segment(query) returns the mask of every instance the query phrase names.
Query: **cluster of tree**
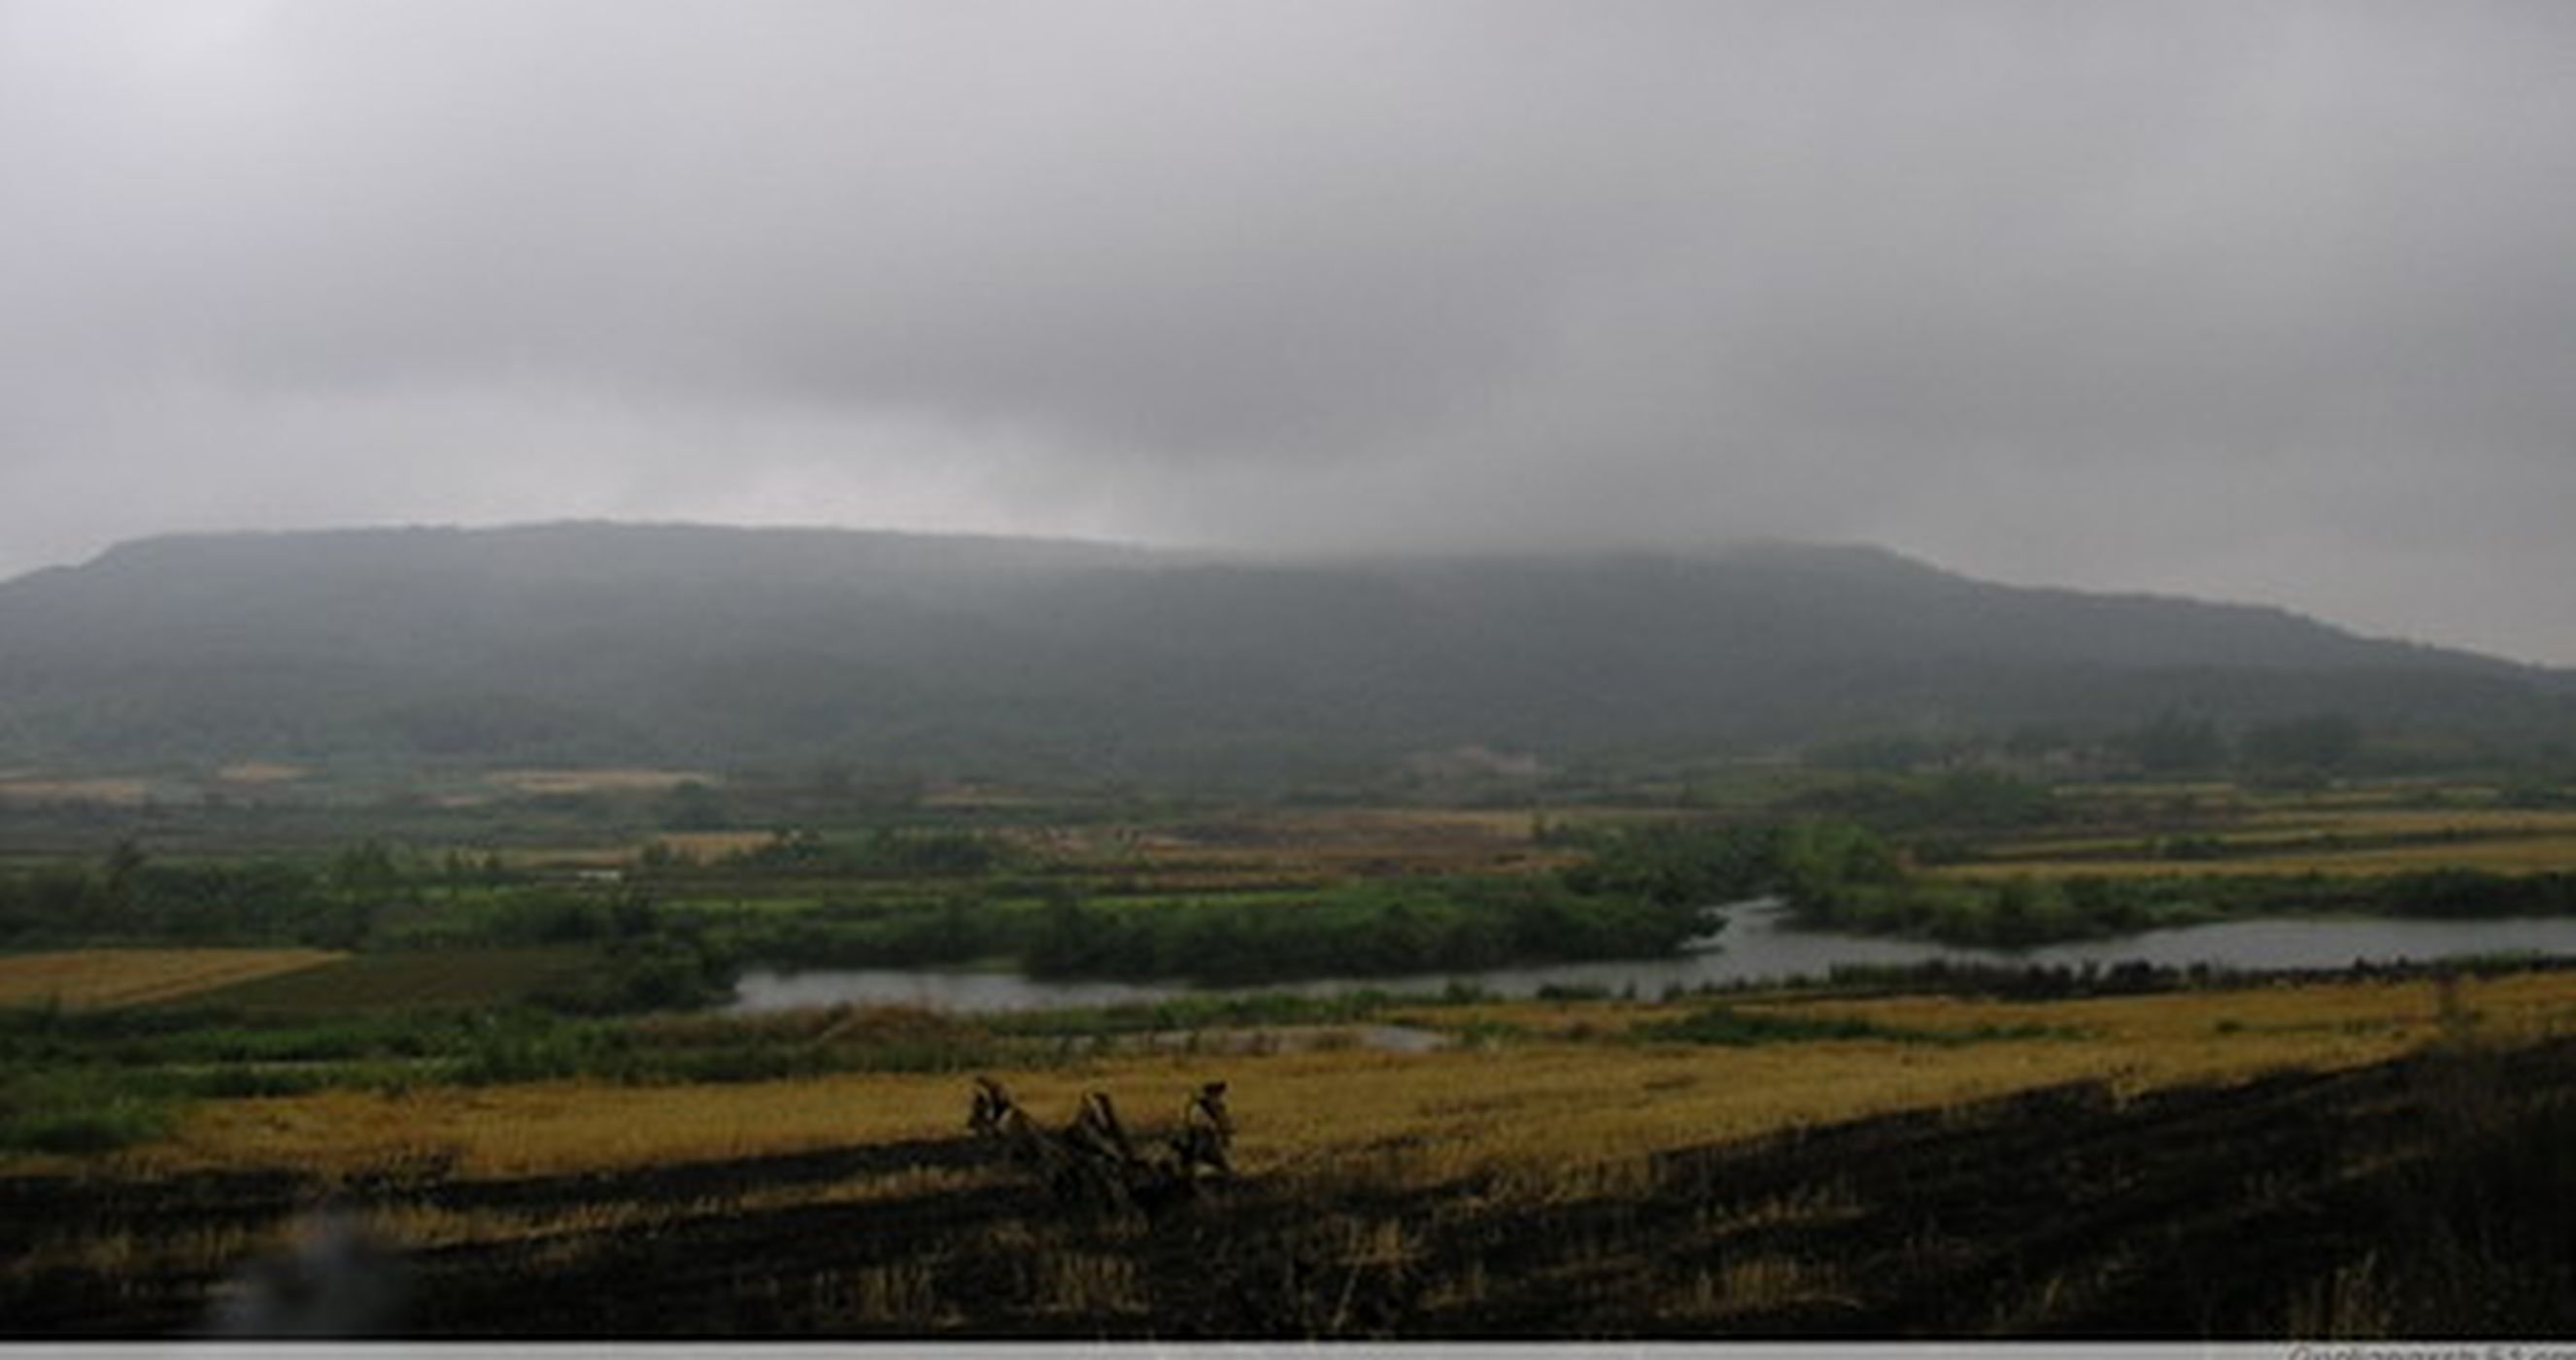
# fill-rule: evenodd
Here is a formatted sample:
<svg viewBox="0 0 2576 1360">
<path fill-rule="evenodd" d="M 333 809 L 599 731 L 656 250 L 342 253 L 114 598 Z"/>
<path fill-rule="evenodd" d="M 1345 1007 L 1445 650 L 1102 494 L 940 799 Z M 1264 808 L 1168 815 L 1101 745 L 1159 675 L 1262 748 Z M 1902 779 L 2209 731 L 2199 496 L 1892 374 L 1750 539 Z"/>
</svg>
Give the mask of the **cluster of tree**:
<svg viewBox="0 0 2576 1360">
<path fill-rule="evenodd" d="M 537 993 L 533 1000 L 549 1008 L 574 1014 L 608 1014 L 634 1011 L 696 1009 L 732 997 L 739 962 L 702 932 L 676 929 L 615 939 L 604 947 L 597 967 Z"/>
<path fill-rule="evenodd" d="M 1023 959 L 1034 975 L 1186 976 L 1211 982 L 1239 983 L 1304 976 L 1379 975 L 1480 969 L 1527 961 L 1657 956 L 1708 930 L 1699 903 L 1659 902 L 1627 892 L 1580 892 L 1557 877 L 1449 878 L 1366 885 L 1294 905 L 1207 900 L 1110 911 L 1061 896 L 1045 910 Z"/>
<path fill-rule="evenodd" d="M 711 916 L 710 929 L 731 957 L 813 966 L 908 967 L 1014 956 L 1034 974 L 1053 976 L 1178 976 L 1232 983 L 1332 975 L 1382 975 L 1491 967 L 1520 961 L 1657 956 L 1715 928 L 1706 908 L 1759 893 L 1772 881 L 1773 836 L 1770 828 L 1660 824 L 1568 833 L 1590 852 L 1582 863 L 1548 876 L 1420 878 L 1352 885 L 1292 898 L 1271 895 L 1105 903 L 1089 901 L 1061 881 L 991 879 L 1010 851 L 986 836 L 918 832 L 886 833 L 844 850 L 785 841 L 757 854 L 787 854 L 794 864 L 833 864 L 845 875 L 901 864 L 905 876 L 973 875 L 982 881 L 935 893 L 828 903 L 808 911 Z"/>
<path fill-rule="evenodd" d="M 1586 861 L 1563 871 L 1564 884 L 1578 894 L 1631 896 L 1660 906 L 1704 906 L 1745 898 L 1768 890 L 1778 835 L 1773 827 L 1750 825 L 1696 825 L 1677 821 L 1583 829 L 1566 838 L 1589 853 Z"/>
<path fill-rule="evenodd" d="M 1845 887 L 1835 893 L 1801 897 L 1798 918 L 1812 927 L 1928 938 L 1956 945 L 2013 949 L 2076 939 L 2107 938 L 2156 927 L 2213 919 L 2223 911 L 2212 899 L 2223 896 L 2246 897 L 2211 889 L 2209 881 L 2084 878 L 2057 880 L 2009 880 L 1999 883 L 1961 883 L 1907 878 Z M 2253 910 L 2257 904 L 2239 900 L 2236 906 Z"/>
<path fill-rule="evenodd" d="M 2223 979 L 2221 973 L 2203 962 L 2181 967 L 2128 960 L 2106 966 L 2091 962 L 2075 965 L 2004 964 L 1934 959 L 1912 964 L 1839 965 L 1831 971 L 1830 985 L 1863 987 L 1894 992 L 1935 992 L 2016 1000 L 2054 1000 L 2080 997 L 2158 993 L 2206 987 Z"/>
<path fill-rule="evenodd" d="M 2354 768 L 2364 751 L 2366 732 L 2361 722 L 2344 713 L 2324 712 L 2250 721 L 2231 729 L 2205 714 L 2167 710 L 2144 722 L 2115 734 L 2109 745 L 2147 775 L 2162 777 L 2231 773 L 2254 778 L 2317 777 Z"/>
<path fill-rule="evenodd" d="M 2517 876 L 2470 869 L 2440 869 L 2387 875 L 2370 884 L 2370 894 L 2379 909 L 2393 915 L 2453 918 L 2512 916 L 2576 916 L 2576 872 L 2552 871 Z"/>
<path fill-rule="evenodd" d="M 1927 879 L 1908 872 L 1890 842 L 1855 824 L 1819 822 L 1782 829 L 1775 864 L 1780 890 L 1802 923 L 1817 928 L 1929 938 L 1972 947 L 2020 948 L 2068 940 L 2110 938 L 2146 930 L 2232 918 L 2341 912 L 2458 918 L 2576 914 L 2576 873 L 2554 872 L 2520 875 L 2453 869 L 2374 876 L 2217 874 L 2149 877 L 2085 875 L 1978 882 Z"/>
<path fill-rule="evenodd" d="M 1862 777 L 1805 792 L 1788 801 L 1785 810 L 1798 817 L 1857 822 L 1889 834 L 1905 834 L 1916 840 L 2012 831 L 2045 825 L 2061 818 L 2062 808 L 2047 785 L 1994 770 L 1968 769 L 1930 775 Z"/>
<path fill-rule="evenodd" d="M 963 963 L 1019 952 L 1025 945 L 1031 913 L 1026 907 L 972 892 L 887 902 L 829 903 L 809 911 L 757 913 L 729 919 L 709 927 L 728 955 L 750 962 L 806 967 L 901 968 Z"/>
<path fill-rule="evenodd" d="M 2144 721 L 2083 732 L 2055 724 L 2024 724 L 1997 738 L 1888 735 L 1837 739 L 1812 746 L 1805 757 L 1809 765 L 1866 774 L 1887 774 L 1998 764 L 2022 764 L 2062 757 L 2110 771 L 2125 768 L 2156 778 L 2223 774 L 2266 779 L 2320 777 L 2361 767 L 2369 733 L 2360 720 L 2337 711 L 2223 721 L 2204 711 L 2164 709 Z M 2001 782 L 1983 790 L 1963 785 L 1949 792 L 1972 795 L 1970 802 L 1953 804 L 1953 816 L 1990 820 L 2029 814 L 2031 801 Z M 1817 809 L 1866 816 L 1871 808 Z"/>
<path fill-rule="evenodd" d="M 2210 770 L 2240 762 L 2247 766 L 2334 768 L 2350 763 L 2362 747 L 2366 732 L 2362 722 L 2342 711 L 2315 711 L 2284 716 L 2241 717 L 2227 723 L 2207 710 L 2164 708 L 2142 721 L 2085 728 L 2056 723 L 2021 723 L 1999 736 L 1883 734 L 1838 738 L 1810 746 L 1806 762 L 1826 768 L 1887 772 L 1969 764 L 1998 755 L 2026 760 L 2073 753 L 2126 759 L 2151 772 Z"/>
<path fill-rule="evenodd" d="M 638 870 L 656 877 L 685 877 L 695 873 L 719 875 L 753 872 L 766 877 L 787 876 L 894 879 L 973 878 L 1021 865 L 1026 856 L 1002 838 L 980 830 L 940 827 L 886 827 L 831 839 L 812 829 L 776 830 L 764 842 L 725 852 L 706 864 L 660 840 L 649 844 L 639 856 Z"/>
<path fill-rule="evenodd" d="M 215 864 L 156 861 L 126 841 L 95 863 L 51 865 L 0 878 L 0 943 L 14 949 L 75 944 L 302 945 L 327 948 L 352 948 L 367 935 L 376 898 L 335 883 L 331 874 L 306 865 L 267 859 Z"/>
</svg>

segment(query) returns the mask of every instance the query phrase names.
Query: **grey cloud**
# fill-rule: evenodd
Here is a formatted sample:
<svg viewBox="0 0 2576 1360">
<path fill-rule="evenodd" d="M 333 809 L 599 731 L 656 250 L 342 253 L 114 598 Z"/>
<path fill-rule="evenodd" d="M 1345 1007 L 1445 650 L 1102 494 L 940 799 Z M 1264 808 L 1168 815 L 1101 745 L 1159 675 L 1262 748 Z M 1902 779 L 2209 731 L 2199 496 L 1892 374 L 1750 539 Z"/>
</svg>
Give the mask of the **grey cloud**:
<svg viewBox="0 0 2576 1360">
<path fill-rule="evenodd" d="M 2576 84 L 2576 19 L 2552 4 L 1363 3 L 135 3 L 23 0 L 0 8 L 0 501 L 0 566 L 23 568 L 164 526 L 621 514 L 1044 530 L 1276 548 L 1700 543 L 1736 535 L 1866 538 L 2009 577 L 2274 599 L 2360 626 L 2576 662 L 2576 612 L 2540 582 L 2576 567 L 2549 514 L 2576 450 Z"/>
</svg>

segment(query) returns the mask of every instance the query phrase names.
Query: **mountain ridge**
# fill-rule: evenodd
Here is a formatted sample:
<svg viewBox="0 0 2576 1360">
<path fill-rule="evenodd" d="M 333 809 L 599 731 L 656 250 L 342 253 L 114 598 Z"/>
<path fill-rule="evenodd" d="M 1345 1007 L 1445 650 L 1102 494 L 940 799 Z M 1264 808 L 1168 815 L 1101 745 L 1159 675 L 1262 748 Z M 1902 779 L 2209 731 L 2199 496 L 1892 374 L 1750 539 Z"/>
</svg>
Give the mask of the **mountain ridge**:
<svg viewBox="0 0 2576 1360">
<path fill-rule="evenodd" d="M 2240 722 L 2333 708 L 2382 724 L 2453 726 L 2499 742 L 2575 728 L 2576 675 L 2468 652 L 2362 636 L 2279 607 L 1987 583 L 1872 546 L 1745 542 L 1693 552 L 1257 556 L 1056 539 L 585 521 L 475 529 L 430 527 L 158 536 L 0 583 L 0 762 L 69 764 L 259 756 L 723 762 L 824 758 L 952 770 L 1152 776 L 1383 767 L 1410 752 L 1473 744 L 1573 760 L 1769 751 L 1864 733 L 2054 722 L 2099 728 L 2174 709 Z"/>
</svg>

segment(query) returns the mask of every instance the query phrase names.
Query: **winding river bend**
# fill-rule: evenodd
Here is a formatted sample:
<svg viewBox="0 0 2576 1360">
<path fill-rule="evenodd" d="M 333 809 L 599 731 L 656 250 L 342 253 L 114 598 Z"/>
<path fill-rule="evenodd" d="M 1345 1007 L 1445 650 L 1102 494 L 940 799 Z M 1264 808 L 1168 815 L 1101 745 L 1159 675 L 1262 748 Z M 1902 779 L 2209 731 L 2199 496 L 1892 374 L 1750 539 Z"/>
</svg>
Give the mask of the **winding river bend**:
<svg viewBox="0 0 2576 1360">
<path fill-rule="evenodd" d="M 1311 979 L 1242 989 L 1201 989 L 1179 982 L 1043 981 L 1008 972 L 941 970 L 748 971 L 741 978 L 734 1012 L 755 1012 L 836 1004 L 908 1004 L 961 1012 L 992 1012 L 1117 1004 L 1228 990 L 1330 994 L 1348 990 L 1437 991 L 1453 982 L 1472 984 L 1502 996 L 1527 996 L 1547 986 L 1628 989 L 1649 997 L 1671 987 L 1824 977 L 1840 965 L 1904 965 L 1940 959 L 2011 966 L 2110 965 L 2133 960 L 2171 968 L 2198 965 L 2244 969 L 2306 969 L 2498 954 L 2576 955 L 2576 918 L 2444 921 L 2355 918 L 2260 919 L 2203 925 L 2014 952 L 1794 929 L 1773 901 L 1730 905 L 1725 928 L 1701 948 L 1669 958 L 1576 963 L 1388 977 Z"/>
</svg>

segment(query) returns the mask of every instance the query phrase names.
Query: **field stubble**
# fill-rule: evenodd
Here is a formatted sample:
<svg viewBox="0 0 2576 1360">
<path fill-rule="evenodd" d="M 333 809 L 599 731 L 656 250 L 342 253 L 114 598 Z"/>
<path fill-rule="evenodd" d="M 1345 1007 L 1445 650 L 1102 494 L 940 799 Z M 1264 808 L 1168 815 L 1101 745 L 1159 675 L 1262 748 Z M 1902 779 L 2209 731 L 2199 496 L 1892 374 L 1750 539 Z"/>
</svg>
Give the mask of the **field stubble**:
<svg viewBox="0 0 2576 1360">
<path fill-rule="evenodd" d="M 2038 836 L 1992 845 L 1973 863 L 1940 867 L 1936 874 L 1955 878 L 2190 875 L 2207 873 L 2368 875 L 2450 868 L 2516 873 L 2576 868 L 2576 811 L 2495 807 L 2414 808 L 2328 805 L 2232 808 L 2198 834 L 2218 854 L 2175 857 L 2159 854 L 2160 836 L 2141 832 Z"/>
<path fill-rule="evenodd" d="M 1110 1052 L 1059 1066 L 1000 1073 L 1033 1109 L 1069 1111 L 1085 1089 L 1107 1090 L 1125 1108 L 1159 1116 L 1199 1079 L 1230 1077 L 1244 1131 L 1238 1159 L 1254 1169 L 1331 1161 L 1372 1148 L 1417 1147 L 1422 1174 L 1435 1177 L 1514 1163 L 1545 1169 L 1647 1154 L 1669 1146 L 1985 1097 L 2048 1083 L 2104 1079 L 2125 1088 L 2240 1079 L 2290 1067 L 2330 1069 L 2376 1061 L 2437 1039 L 2442 1027 L 2439 984 L 2418 978 L 2025 1003 L 1941 996 L 1753 1001 L 1744 1010 L 1852 1017 L 1905 1031 L 2033 1035 L 1944 1045 L 1875 1038 L 1733 1047 L 1624 1041 L 1623 1032 L 1690 1015 L 1693 1004 L 1527 1003 L 1392 1012 L 1390 1022 L 1470 1028 L 1508 1025 L 1525 1039 L 1411 1054 L 1333 1048 L 1265 1053 Z M 963 1118 L 955 1076 L 861 1073 L 719 1086 L 633 1087 L 587 1080 L 381 1094 L 346 1091 L 204 1103 L 165 1142 L 119 1155 L 137 1166 L 168 1172 L 285 1164 L 325 1171 L 361 1170 L 435 1152 L 464 1176 L 541 1174 L 945 1137 Z M 2527 1038 L 2576 1031 L 2576 973 L 2516 974 L 2461 983 L 2457 994 L 2491 1034 Z"/>
<path fill-rule="evenodd" d="M 1860 1039 L 1734 1047 L 1622 1042 L 1618 1031 L 1686 1014 L 1688 1005 L 1500 1006 L 1505 1015 L 1586 1014 L 1592 1035 L 1423 1054 L 1133 1055 L 1005 1076 L 1030 1111 L 1053 1120 L 1095 1088 L 1150 1125 L 1200 1079 L 1230 1078 L 1242 1183 L 1168 1222 L 1066 1215 L 960 1130 L 964 1083 L 953 1077 L 853 1076 L 716 1088 L 635 1089 L 585 1083 L 210 1102 L 164 1143 L 65 1171 L 27 1163 L 0 1184 L 19 1209 L 50 1201 L 54 1234 L 22 1244 L 0 1282 L 45 1329 L 178 1327 L 243 1256 L 278 1243 L 290 1210 L 321 1195 L 356 1204 L 420 1275 L 414 1324 L 428 1331 L 1289 1335 L 1655 1334 L 2277 1330 L 2303 1318 L 2364 1329 L 2400 1274 L 2365 1257 L 2381 1195 L 2423 1167 L 2455 1111 L 2576 1077 L 2567 1046 L 2449 1079 L 2404 1055 L 2474 1046 L 2500 1054 L 2576 1030 L 2576 975 L 2539 973 L 2457 982 L 2355 982 L 2030 1004 L 1936 997 L 1741 1002 L 1925 1031 L 2044 1027 L 2051 1036 L 1949 1044 Z M 2250 1255 L 2267 1237 L 2282 1265 Z"/>
</svg>

